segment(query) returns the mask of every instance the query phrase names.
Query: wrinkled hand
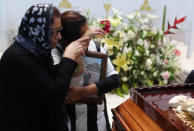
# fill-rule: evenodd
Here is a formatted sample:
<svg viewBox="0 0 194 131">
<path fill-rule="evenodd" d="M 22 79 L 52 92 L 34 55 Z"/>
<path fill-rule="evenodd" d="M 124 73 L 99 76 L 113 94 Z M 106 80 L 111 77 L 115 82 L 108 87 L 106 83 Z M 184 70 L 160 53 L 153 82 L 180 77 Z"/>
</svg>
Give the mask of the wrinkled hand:
<svg viewBox="0 0 194 131">
<path fill-rule="evenodd" d="M 76 60 L 78 56 L 79 58 L 80 56 L 80 55 L 84 54 L 87 48 L 88 48 L 89 42 L 91 39 L 90 37 L 84 37 L 79 39 L 75 41 L 74 41 L 67 46 L 63 55 L 63 57 L 65 57 L 69 58 L 73 60 Z"/>
<path fill-rule="evenodd" d="M 103 29 L 95 27 L 90 27 L 84 34 L 82 37 L 88 37 L 92 38 L 96 36 L 102 36 L 106 35 L 106 33 Z"/>
<path fill-rule="evenodd" d="M 85 97 L 85 93 L 84 88 L 80 87 L 71 87 L 68 93 L 67 94 L 66 98 L 65 99 L 67 104 L 72 104 L 80 100 L 84 97 Z"/>
</svg>

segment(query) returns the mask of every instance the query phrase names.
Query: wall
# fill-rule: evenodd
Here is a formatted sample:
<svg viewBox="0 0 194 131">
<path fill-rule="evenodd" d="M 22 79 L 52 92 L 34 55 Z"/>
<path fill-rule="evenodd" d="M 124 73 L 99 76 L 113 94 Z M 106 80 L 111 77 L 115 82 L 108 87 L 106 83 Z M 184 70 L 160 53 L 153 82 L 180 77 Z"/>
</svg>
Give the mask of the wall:
<svg viewBox="0 0 194 131">
<path fill-rule="evenodd" d="M 158 15 L 159 17 L 155 22 L 155 23 L 159 28 L 161 27 L 163 7 L 165 5 L 167 5 L 167 15 L 166 22 L 170 21 L 172 24 L 176 15 L 179 18 L 185 16 L 187 16 L 187 21 L 186 21 L 180 25 L 179 26 L 181 30 L 176 33 L 177 34 L 171 37 L 184 41 L 190 48 L 189 49 L 189 54 L 190 56 L 194 48 L 194 46 L 190 43 L 194 43 L 194 33 L 193 35 L 192 31 L 194 28 L 194 24 L 192 24 L 194 21 L 194 14 L 191 12 L 194 12 L 194 1 L 192 0 L 184 0 L 186 1 L 180 0 L 149 0 L 149 3 L 152 8 L 152 12 L 150 13 Z M 25 12 L 32 4 L 41 3 L 52 3 L 56 6 L 59 6 L 59 4 L 62 0 L 0 0 L 0 51 L 4 51 L 9 45 L 10 41 L 14 34 L 17 34 L 17 29 Z M 90 15 L 93 17 L 105 17 L 104 3 L 108 1 L 111 5 L 111 8 L 121 9 L 120 10 L 125 13 L 130 13 L 140 8 L 140 7 L 143 3 L 144 0 L 63 0 L 72 5 L 71 9 L 80 10 L 86 9 L 89 8 L 91 12 Z M 69 10 L 70 9 L 60 8 L 61 11 Z M 111 15 L 111 13 L 109 10 L 109 15 Z"/>
</svg>

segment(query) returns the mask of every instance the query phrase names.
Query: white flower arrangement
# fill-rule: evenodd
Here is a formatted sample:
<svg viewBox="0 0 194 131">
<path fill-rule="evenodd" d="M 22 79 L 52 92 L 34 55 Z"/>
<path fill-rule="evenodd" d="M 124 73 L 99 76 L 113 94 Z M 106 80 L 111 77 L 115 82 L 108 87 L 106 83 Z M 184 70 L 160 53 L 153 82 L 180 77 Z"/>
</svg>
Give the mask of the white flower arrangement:
<svg viewBox="0 0 194 131">
<path fill-rule="evenodd" d="M 180 53 L 175 49 L 175 45 L 168 38 L 164 37 L 164 32 L 160 29 L 158 29 L 150 24 L 153 20 L 158 17 L 150 14 L 143 14 L 137 11 L 133 13 L 126 15 L 118 10 L 114 9 L 113 12 L 113 16 L 108 18 L 111 24 L 110 33 L 105 36 L 105 37 L 101 39 L 101 44 L 103 42 L 104 48 L 108 49 L 108 54 L 120 76 L 122 84 L 121 88 L 116 89 L 115 92 L 121 96 L 128 93 L 127 88 L 137 87 L 142 86 L 165 85 L 170 83 L 180 71 L 180 66 L 179 68 L 178 60 Z"/>
</svg>

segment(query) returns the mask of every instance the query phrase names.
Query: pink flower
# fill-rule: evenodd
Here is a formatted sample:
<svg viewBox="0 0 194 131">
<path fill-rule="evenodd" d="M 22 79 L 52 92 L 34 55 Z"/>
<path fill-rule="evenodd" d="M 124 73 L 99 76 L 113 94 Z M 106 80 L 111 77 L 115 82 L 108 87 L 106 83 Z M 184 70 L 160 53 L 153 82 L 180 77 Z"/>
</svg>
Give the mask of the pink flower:
<svg viewBox="0 0 194 131">
<path fill-rule="evenodd" d="M 170 75 L 168 71 L 164 72 L 163 71 L 160 75 L 162 76 L 164 80 L 168 80 L 168 79 Z"/>
<path fill-rule="evenodd" d="M 161 46 L 162 46 L 162 45 L 161 41 L 158 41 L 158 45 Z"/>
<path fill-rule="evenodd" d="M 164 63 L 167 64 L 168 62 L 167 58 L 166 60 L 165 58 Z"/>
<path fill-rule="evenodd" d="M 178 56 L 180 56 L 181 52 L 179 50 L 175 49 L 175 54 Z"/>
</svg>

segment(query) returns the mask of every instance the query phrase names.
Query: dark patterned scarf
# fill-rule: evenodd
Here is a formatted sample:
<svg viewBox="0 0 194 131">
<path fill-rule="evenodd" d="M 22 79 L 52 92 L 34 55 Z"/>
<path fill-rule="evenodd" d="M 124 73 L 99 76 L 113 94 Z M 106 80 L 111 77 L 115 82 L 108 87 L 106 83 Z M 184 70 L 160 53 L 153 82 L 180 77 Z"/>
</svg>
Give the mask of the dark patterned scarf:
<svg viewBox="0 0 194 131">
<path fill-rule="evenodd" d="M 16 37 L 16 41 L 29 51 L 36 55 L 42 55 L 46 56 L 50 53 L 51 47 L 51 41 L 52 29 L 51 31 L 52 19 L 53 11 L 54 7 L 52 5 L 46 4 L 38 4 L 30 7 L 23 18 L 20 26 L 19 29 L 18 35 Z"/>
</svg>

